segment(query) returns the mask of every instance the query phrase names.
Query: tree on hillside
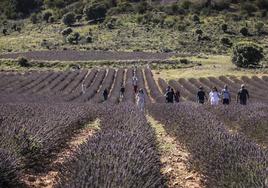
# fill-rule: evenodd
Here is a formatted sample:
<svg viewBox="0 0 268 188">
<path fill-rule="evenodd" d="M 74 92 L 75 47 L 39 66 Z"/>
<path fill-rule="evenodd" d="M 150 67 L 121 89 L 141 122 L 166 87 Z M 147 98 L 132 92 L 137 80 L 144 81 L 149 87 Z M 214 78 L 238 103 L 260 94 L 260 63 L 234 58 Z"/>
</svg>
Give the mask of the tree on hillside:
<svg viewBox="0 0 268 188">
<path fill-rule="evenodd" d="M 41 0 L 7 0 L 3 0 L 3 1 L 1 4 L 1 6 L 5 7 L 3 9 L 4 12 L 8 18 L 15 18 L 19 16 L 19 15 L 23 15 L 24 16 L 30 14 L 32 10 L 33 10 L 40 7 L 41 6 L 43 1 Z"/>
<path fill-rule="evenodd" d="M 70 13 L 67 13 L 64 15 L 62 20 L 65 25 L 70 26 L 74 23 L 75 23 L 76 20 L 75 15 L 73 12 L 68 12 Z"/>
<path fill-rule="evenodd" d="M 97 19 L 105 18 L 107 12 L 107 8 L 105 4 L 101 3 L 93 3 L 95 4 L 90 4 L 85 7 L 84 9 L 84 13 L 86 16 L 88 20 L 99 20 Z"/>
<path fill-rule="evenodd" d="M 263 55 L 263 48 L 254 43 L 248 42 L 243 42 L 236 44 L 233 49 L 232 60 L 232 62 L 238 67 L 247 68 L 253 66 L 255 67 L 259 65 L 259 63 L 264 56 Z"/>
</svg>

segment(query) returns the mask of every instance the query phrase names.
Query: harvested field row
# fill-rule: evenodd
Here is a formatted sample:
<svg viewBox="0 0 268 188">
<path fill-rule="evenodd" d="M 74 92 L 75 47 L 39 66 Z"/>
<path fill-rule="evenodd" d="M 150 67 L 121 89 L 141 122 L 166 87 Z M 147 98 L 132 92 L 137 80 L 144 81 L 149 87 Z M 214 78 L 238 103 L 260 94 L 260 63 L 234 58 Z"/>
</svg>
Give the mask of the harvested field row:
<svg viewBox="0 0 268 188">
<path fill-rule="evenodd" d="M 0 54 L 0 59 L 15 59 L 22 56 L 27 58 L 28 59 L 32 60 L 45 61 L 86 61 L 107 60 L 166 60 L 176 54 L 172 53 L 161 53 L 139 52 L 115 52 L 105 51 L 107 52 L 99 51 L 80 51 L 67 50 L 63 51 L 36 51 L 30 52 L 14 53 Z"/>
</svg>

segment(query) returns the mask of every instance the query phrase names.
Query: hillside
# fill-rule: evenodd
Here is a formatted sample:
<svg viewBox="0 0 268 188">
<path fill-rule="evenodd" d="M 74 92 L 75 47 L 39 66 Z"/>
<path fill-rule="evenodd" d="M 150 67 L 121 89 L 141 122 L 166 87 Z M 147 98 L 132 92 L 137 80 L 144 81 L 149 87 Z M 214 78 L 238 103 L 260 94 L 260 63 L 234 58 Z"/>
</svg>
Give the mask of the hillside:
<svg viewBox="0 0 268 188">
<path fill-rule="evenodd" d="M 19 3 L 13 5 L 8 1 L 2 1 L 0 6 L 3 10 L 0 40 L 0 52 L 29 51 L 33 50 L 56 49 L 62 50 L 66 48 L 84 50 L 104 50 L 137 51 L 174 52 L 197 54 L 202 53 L 211 54 L 226 54 L 234 44 L 240 41 L 253 41 L 265 47 L 267 46 L 267 35 L 268 31 L 266 10 L 268 1 L 264 0 L 245 2 L 211 1 L 148 1 L 143 2 L 135 1 L 93 1 L 75 1 L 71 0 L 67 1 L 33 0 L 26 0 L 23 5 Z M 64 29 L 70 27 L 69 31 Z"/>
</svg>

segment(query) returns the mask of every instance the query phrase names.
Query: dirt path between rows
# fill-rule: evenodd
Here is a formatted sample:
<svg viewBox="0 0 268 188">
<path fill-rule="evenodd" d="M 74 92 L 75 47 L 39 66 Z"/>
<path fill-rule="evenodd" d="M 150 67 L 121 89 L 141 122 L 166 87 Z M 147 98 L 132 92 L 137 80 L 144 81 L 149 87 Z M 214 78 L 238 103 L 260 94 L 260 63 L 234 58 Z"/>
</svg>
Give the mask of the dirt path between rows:
<svg viewBox="0 0 268 188">
<path fill-rule="evenodd" d="M 165 130 L 163 125 L 154 120 L 151 116 L 147 116 L 147 120 L 154 129 L 156 133 L 157 139 L 159 143 L 159 148 L 161 155 L 161 161 L 163 165 L 162 173 L 168 178 L 168 188 L 202 188 L 206 186 L 202 183 L 203 179 L 202 175 L 195 171 L 191 169 L 190 165 L 188 163 L 189 154 L 180 143 L 177 142 L 176 139 L 167 134 Z"/>
<path fill-rule="evenodd" d="M 165 60 L 175 55 L 179 55 L 180 54 L 170 53 L 164 53 L 142 52 L 127 52 L 105 51 L 83 51 L 69 50 L 66 50 L 62 51 L 34 51 L 26 52 L 12 53 L 0 54 L 0 59 L 16 59 L 21 56 L 25 57 L 30 60 L 47 61 L 100 61 L 119 60 L 123 61 L 148 60 Z"/>
<path fill-rule="evenodd" d="M 57 155 L 51 165 L 50 164 L 51 169 L 47 173 L 43 174 L 24 174 L 22 178 L 22 182 L 27 186 L 25 187 L 34 188 L 53 188 L 56 183 L 57 183 L 60 166 L 62 165 L 69 159 L 74 155 L 81 144 L 82 144 L 99 129 L 99 120 L 95 120 L 97 121 L 91 122 L 92 123 L 86 125 L 84 129 L 81 130 L 67 143 L 68 147 L 64 149 L 59 153 Z"/>
</svg>

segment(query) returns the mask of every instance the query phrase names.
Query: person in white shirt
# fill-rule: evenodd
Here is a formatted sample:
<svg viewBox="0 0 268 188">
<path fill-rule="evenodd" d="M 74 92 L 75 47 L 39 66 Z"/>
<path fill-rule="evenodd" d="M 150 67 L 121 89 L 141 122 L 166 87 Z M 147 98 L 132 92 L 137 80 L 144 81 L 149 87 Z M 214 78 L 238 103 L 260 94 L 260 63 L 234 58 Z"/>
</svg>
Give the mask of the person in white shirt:
<svg viewBox="0 0 268 188">
<path fill-rule="evenodd" d="M 136 103 L 139 109 L 139 110 L 144 111 L 145 105 L 145 97 L 143 89 L 140 89 L 137 95 L 136 96 Z"/>
<path fill-rule="evenodd" d="M 209 94 L 209 99 L 212 106 L 218 105 L 220 100 L 220 95 L 216 87 L 215 86 Z"/>
</svg>

